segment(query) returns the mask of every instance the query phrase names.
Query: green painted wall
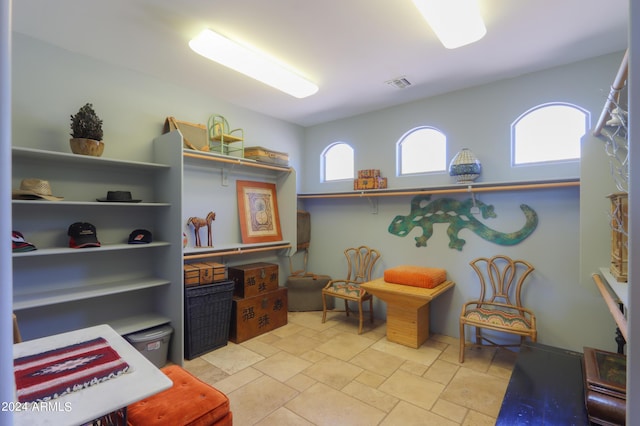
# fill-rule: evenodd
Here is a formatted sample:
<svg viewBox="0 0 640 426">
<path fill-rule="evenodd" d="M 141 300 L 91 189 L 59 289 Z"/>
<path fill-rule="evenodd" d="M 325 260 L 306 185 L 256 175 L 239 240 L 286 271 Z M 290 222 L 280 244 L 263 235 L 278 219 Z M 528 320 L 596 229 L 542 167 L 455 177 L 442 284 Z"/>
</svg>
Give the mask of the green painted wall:
<svg viewBox="0 0 640 426">
<path fill-rule="evenodd" d="M 509 167 L 510 123 L 524 111 L 544 102 L 562 101 L 578 104 L 591 112 L 594 121 L 599 114 L 623 53 L 613 54 L 583 62 L 468 89 L 306 129 L 126 69 L 122 69 L 15 34 L 13 43 L 13 145 L 64 151 L 68 150 L 68 117 L 86 102 L 92 102 L 105 123 L 105 156 L 145 161 L 150 159 L 152 139 L 161 133 L 165 116 L 171 115 L 193 122 L 204 122 L 211 113 L 227 116 L 233 127 L 244 127 L 248 139 L 290 154 L 291 162 L 297 171 L 300 192 L 348 191 L 353 187 L 351 182 L 324 185 L 319 182 L 319 154 L 329 143 L 339 140 L 350 143 L 356 149 L 356 169 L 380 168 L 392 188 L 425 187 L 452 183 L 447 174 L 418 178 L 395 177 L 395 142 L 404 132 L 417 125 L 433 125 L 449 135 L 450 158 L 462 147 L 471 147 L 483 163 L 482 182 L 495 182 L 582 177 L 582 188 L 480 194 L 481 201 L 494 205 L 498 217 L 484 222 L 495 229 L 507 232 L 520 228 L 525 220 L 518 204 L 527 203 L 536 210 L 541 221 L 533 235 L 519 245 L 505 248 L 485 241 L 465 230 L 458 235 L 468 241 L 461 252 L 449 249 L 445 225 L 437 226 L 426 248 L 416 248 L 412 240 L 415 232 L 403 239 L 386 232 L 392 217 L 409 212 L 410 196 L 379 199 L 376 214 L 367 199 L 317 200 L 299 203 L 312 213 L 311 271 L 339 276 L 344 272 L 342 249 L 359 243 L 379 247 L 384 257 L 376 272 L 401 264 L 419 264 L 445 267 L 457 286 L 432 306 L 432 332 L 457 336 L 459 310 L 462 303 L 475 293 L 475 279 L 467 262 L 476 257 L 502 253 L 530 260 L 537 267 L 524 298 L 539 315 L 540 342 L 576 350 L 588 345 L 613 350 L 613 322 L 589 277 L 591 271 L 608 263 L 608 225 L 604 222 L 602 196 L 610 190 L 597 139 L 585 138 L 583 165 L 590 164 L 587 170 L 574 163 L 548 167 Z M 384 316 L 385 306 L 376 300 L 377 316 Z"/>
</svg>

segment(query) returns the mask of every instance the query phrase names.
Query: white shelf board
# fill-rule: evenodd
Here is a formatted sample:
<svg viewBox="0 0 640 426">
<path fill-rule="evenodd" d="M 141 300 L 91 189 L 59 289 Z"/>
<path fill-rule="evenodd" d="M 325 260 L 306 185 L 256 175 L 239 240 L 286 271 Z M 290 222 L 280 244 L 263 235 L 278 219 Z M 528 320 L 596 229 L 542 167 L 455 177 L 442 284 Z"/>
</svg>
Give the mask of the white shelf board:
<svg viewBox="0 0 640 426">
<path fill-rule="evenodd" d="M 601 267 L 600 270 L 601 275 L 604 277 L 606 282 L 617 297 L 617 302 L 621 303 L 626 306 L 628 306 L 628 282 L 618 282 L 613 276 L 610 272 L 609 268 L 605 267 Z"/>
<path fill-rule="evenodd" d="M 71 153 L 51 151 L 22 147 L 13 146 L 12 153 L 14 159 L 22 158 L 27 159 L 36 159 L 60 162 L 69 162 L 79 164 L 91 164 L 96 165 L 128 167 L 139 169 L 159 170 L 164 169 L 169 169 L 169 165 L 153 163 L 125 160 L 116 159 L 105 157 L 100 157 L 80 155 Z"/>
<path fill-rule="evenodd" d="M 169 203 L 158 203 L 144 202 L 136 203 L 114 202 L 83 201 L 57 201 L 35 200 L 12 200 L 12 205 L 25 205 L 42 207 L 71 206 L 77 206 L 75 207 L 86 206 L 115 207 L 117 208 L 128 207 L 168 207 L 172 205 Z"/>
<path fill-rule="evenodd" d="M 159 314 L 149 313 L 129 317 L 121 318 L 117 320 L 110 321 L 109 324 L 118 334 L 125 335 L 148 329 L 154 327 L 170 323 L 170 318 Z"/>
<path fill-rule="evenodd" d="M 159 241 L 146 244 L 128 244 L 124 243 L 120 244 L 105 244 L 100 247 L 76 248 L 65 247 L 43 248 L 39 248 L 33 251 L 25 252 L 12 253 L 13 258 L 47 256 L 60 255 L 77 254 L 98 253 L 108 251 L 131 250 L 137 250 L 157 247 L 168 246 L 168 242 Z"/>
<path fill-rule="evenodd" d="M 185 255 L 200 254 L 221 252 L 230 251 L 239 251 L 239 252 L 256 248 L 267 248 L 272 246 L 277 247 L 275 246 L 289 245 L 290 241 L 273 241 L 275 242 L 257 243 L 248 244 L 236 243 L 217 244 L 212 247 L 188 247 L 184 248 L 183 253 Z"/>
<path fill-rule="evenodd" d="M 84 287 L 60 288 L 45 291 L 20 293 L 14 289 L 13 309 L 18 310 L 51 305 L 73 301 L 99 297 L 114 294 L 171 284 L 167 280 L 155 278 L 143 278 L 99 284 Z"/>
<path fill-rule="evenodd" d="M 183 156 L 186 163 L 201 161 L 205 162 L 210 161 L 218 163 L 220 168 L 225 164 L 232 167 L 237 167 L 253 169 L 262 169 L 262 171 L 269 170 L 273 172 L 283 172 L 288 173 L 292 170 L 290 166 L 286 166 L 257 161 L 255 160 L 217 153 L 212 152 L 200 151 L 185 148 L 183 151 Z"/>
<path fill-rule="evenodd" d="M 456 184 L 436 185 L 428 187 L 394 188 L 360 190 L 331 192 L 309 193 L 298 193 L 297 198 L 302 199 L 326 198 L 380 197 L 391 196 L 397 196 L 442 193 L 464 193 L 515 190 L 538 189 L 559 187 L 578 187 L 580 183 L 579 178 L 569 178 L 565 179 L 536 180 L 518 181 L 490 182 L 476 182 L 469 184 Z"/>
</svg>

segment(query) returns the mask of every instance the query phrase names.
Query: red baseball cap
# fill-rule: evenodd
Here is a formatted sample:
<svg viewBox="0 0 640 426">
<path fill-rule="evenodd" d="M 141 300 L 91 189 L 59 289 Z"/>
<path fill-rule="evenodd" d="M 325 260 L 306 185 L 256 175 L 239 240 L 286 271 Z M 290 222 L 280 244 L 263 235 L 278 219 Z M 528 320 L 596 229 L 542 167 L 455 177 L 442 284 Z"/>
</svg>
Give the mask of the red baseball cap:
<svg viewBox="0 0 640 426">
<path fill-rule="evenodd" d="M 32 251 L 38 249 L 33 244 L 26 241 L 22 233 L 14 230 L 12 233 L 12 252 L 25 252 Z"/>
</svg>

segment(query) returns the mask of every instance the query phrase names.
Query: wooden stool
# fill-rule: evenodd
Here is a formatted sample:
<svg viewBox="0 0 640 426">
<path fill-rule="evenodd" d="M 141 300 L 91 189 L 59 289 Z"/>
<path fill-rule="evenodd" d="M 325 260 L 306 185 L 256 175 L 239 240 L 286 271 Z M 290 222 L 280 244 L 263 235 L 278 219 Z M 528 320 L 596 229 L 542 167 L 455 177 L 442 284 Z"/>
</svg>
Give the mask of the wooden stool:
<svg viewBox="0 0 640 426">
<path fill-rule="evenodd" d="M 161 369 L 173 382 L 173 387 L 127 407 L 128 424 L 132 426 L 164 425 L 181 426 L 206 426 L 210 425 L 223 426 L 232 426 L 232 414 L 228 397 L 223 393 L 198 379 L 177 365 L 171 365 Z"/>
</svg>

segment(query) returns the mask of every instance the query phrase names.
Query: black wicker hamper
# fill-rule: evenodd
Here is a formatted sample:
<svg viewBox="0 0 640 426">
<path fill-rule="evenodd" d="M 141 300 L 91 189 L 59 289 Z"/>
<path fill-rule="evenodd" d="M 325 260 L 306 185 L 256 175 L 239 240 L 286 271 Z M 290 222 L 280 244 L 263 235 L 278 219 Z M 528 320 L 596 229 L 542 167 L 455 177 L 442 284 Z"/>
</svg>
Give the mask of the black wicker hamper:
<svg viewBox="0 0 640 426">
<path fill-rule="evenodd" d="M 228 341 L 234 285 L 233 281 L 226 280 L 211 284 L 185 288 L 185 358 L 189 360 L 221 347 L 226 346 Z"/>
</svg>

